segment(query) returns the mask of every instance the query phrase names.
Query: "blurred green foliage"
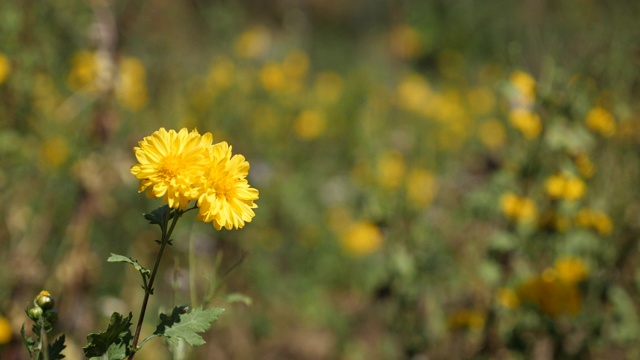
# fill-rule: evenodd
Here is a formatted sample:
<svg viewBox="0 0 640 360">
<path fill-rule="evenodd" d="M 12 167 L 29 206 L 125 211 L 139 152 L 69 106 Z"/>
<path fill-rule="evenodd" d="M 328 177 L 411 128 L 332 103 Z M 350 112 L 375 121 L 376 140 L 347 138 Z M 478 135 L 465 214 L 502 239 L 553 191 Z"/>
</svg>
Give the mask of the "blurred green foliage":
<svg viewBox="0 0 640 360">
<path fill-rule="evenodd" d="M 146 265 L 155 257 L 155 236 L 140 215 L 159 205 L 140 194 L 130 170 L 136 142 L 159 128 L 196 128 L 230 144 L 251 163 L 250 183 L 261 192 L 255 219 L 241 231 L 216 231 L 207 224 L 184 221 L 178 229 L 150 310 L 157 313 L 175 305 L 213 303 L 228 309 L 206 336 L 207 345 L 189 353 L 192 359 L 262 359 L 527 358 L 632 358 L 638 356 L 638 297 L 640 274 L 636 268 L 640 210 L 638 203 L 640 124 L 639 93 L 640 3 L 590 1 L 313 1 L 94 1 L 0 2 L 0 196 L 4 205 L 0 210 L 0 320 L 9 319 L 0 331 L 14 335 L 0 346 L 0 358 L 21 358 L 18 330 L 25 320 L 24 305 L 44 288 L 58 299 L 60 331 L 66 332 L 68 359 L 80 358 L 87 334 L 103 327 L 111 312 L 137 308 L 143 293 L 132 270 L 105 262 L 110 253 L 126 254 Z M 140 359 L 161 359 L 164 344 L 150 342 L 139 355 Z"/>
</svg>

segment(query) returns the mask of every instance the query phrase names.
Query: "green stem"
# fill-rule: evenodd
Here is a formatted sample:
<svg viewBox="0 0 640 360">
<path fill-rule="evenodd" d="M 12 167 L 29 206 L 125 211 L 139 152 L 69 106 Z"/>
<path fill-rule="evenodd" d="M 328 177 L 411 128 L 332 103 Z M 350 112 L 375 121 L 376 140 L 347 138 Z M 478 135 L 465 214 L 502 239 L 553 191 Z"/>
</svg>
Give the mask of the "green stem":
<svg viewBox="0 0 640 360">
<path fill-rule="evenodd" d="M 169 242 L 172 233 L 178 220 L 184 211 L 178 209 L 174 210 L 172 222 L 168 230 L 162 234 L 161 243 L 157 258 L 150 276 L 145 288 L 145 292 L 135 333 L 132 345 L 132 351 L 129 357 L 129 360 L 133 359 L 138 349 L 138 342 L 147 306 L 150 295 L 153 293 L 153 286 L 158 270 L 161 259 L 166 246 Z M 166 230 L 166 225 L 162 228 Z"/>
<path fill-rule="evenodd" d="M 46 332 L 43 324 L 40 328 L 39 346 L 41 353 L 43 356 L 43 360 L 49 360 L 49 358 L 47 342 Z"/>
<path fill-rule="evenodd" d="M 189 286 L 190 300 L 191 306 L 195 308 L 197 305 L 196 274 L 196 267 L 195 244 L 195 237 L 192 232 L 189 241 Z"/>
</svg>

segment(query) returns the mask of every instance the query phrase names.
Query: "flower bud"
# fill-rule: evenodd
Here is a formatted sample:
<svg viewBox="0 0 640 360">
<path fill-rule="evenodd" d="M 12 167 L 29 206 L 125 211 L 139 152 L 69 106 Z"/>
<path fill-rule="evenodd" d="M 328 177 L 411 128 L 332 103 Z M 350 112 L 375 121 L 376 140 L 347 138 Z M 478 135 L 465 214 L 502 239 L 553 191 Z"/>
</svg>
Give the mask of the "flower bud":
<svg viewBox="0 0 640 360">
<path fill-rule="evenodd" d="M 44 310 L 46 310 L 53 309 L 55 302 L 54 298 L 51 296 L 49 292 L 45 291 L 41 291 L 39 295 L 35 298 L 34 304 L 40 307 Z"/>
<path fill-rule="evenodd" d="M 27 315 L 34 321 L 37 321 L 43 314 L 43 310 L 42 308 L 38 306 L 33 306 L 35 307 L 31 308 L 27 311 Z"/>
<path fill-rule="evenodd" d="M 44 318 L 52 324 L 56 323 L 58 320 L 58 313 L 57 309 L 50 309 L 44 311 Z"/>
</svg>

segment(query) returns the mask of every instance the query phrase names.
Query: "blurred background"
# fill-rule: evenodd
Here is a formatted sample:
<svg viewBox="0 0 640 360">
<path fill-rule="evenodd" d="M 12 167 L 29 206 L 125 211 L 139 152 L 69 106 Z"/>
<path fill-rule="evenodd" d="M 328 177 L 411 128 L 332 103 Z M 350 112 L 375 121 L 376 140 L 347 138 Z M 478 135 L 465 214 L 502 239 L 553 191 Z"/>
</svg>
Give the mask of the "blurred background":
<svg viewBox="0 0 640 360">
<path fill-rule="evenodd" d="M 616 359 L 640 357 L 638 242 L 640 234 L 640 105 L 640 25 L 640 3 L 587 0 L 544 1 L 338 0 L 40 1 L 0 1 L 0 249 L 0 359 L 27 359 L 19 334 L 22 323 L 31 324 L 23 311 L 42 288 L 56 297 L 60 319 L 52 335 L 67 334 L 67 359 L 80 359 L 87 334 L 105 329 L 112 311 L 137 314 L 143 295 L 138 276 L 129 266 L 105 262 L 111 252 L 128 255 L 150 268 L 157 252 L 157 231 L 141 217 L 161 204 L 137 193 L 137 181 L 130 172 L 136 143 L 160 127 L 213 132 L 215 142 L 227 141 L 251 163 L 250 184 L 261 192 L 254 220 L 239 231 L 218 231 L 188 215 L 181 221 L 163 262 L 142 335 L 153 333 L 158 313 L 182 304 L 225 307 L 226 311 L 206 334 L 206 346 L 170 353 L 160 340 L 151 340 L 135 358 L 144 359 Z"/>
</svg>

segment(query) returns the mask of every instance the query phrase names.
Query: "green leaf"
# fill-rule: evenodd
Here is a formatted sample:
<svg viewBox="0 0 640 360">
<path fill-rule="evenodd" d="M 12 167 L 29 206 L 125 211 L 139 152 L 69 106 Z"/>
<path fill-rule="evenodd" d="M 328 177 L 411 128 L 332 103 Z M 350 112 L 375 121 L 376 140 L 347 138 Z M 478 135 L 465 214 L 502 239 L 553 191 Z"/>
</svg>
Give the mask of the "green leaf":
<svg viewBox="0 0 640 360">
<path fill-rule="evenodd" d="M 112 253 L 111 252 L 111 256 L 106 260 L 109 262 L 125 262 L 135 266 L 133 267 L 143 275 L 146 275 L 150 276 L 150 270 L 147 269 L 142 266 L 135 260 L 134 260 L 129 257 Z"/>
<path fill-rule="evenodd" d="M 23 324 L 20 332 L 23 342 L 24 343 L 28 350 L 30 355 L 33 354 L 34 350 L 35 340 L 31 336 L 27 337 L 25 333 L 25 329 Z"/>
<path fill-rule="evenodd" d="M 166 204 L 154 210 L 150 213 L 144 214 L 144 218 L 152 224 L 159 225 L 163 230 L 171 216 L 170 210 L 167 204 Z"/>
<path fill-rule="evenodd" d="M 182 339 L 192 346 L 198 346 L 206 343 L 198 333 L 204 332 L 210 328 L 211 324 L 217 320 L 224 310 L 221 308 L 215 308 L 203 309 L 200 307 L 187 312 L 188 306 L 180 306 L 174 308 L 170 316 L 163 314 L 160 315 L 161 321 L 154 334 L 166 337 L 172 346 L 178 346 L 178 339 Z"/>
<path fill-rule="evenodd" d="M 66 348 L 65 341 L 65 335 L 61 335 L 52 343 L 47 346 L 48 352 L 48 360 L 60 360 L 66 357 L 61 352 Z M 42 360 L 43 356 L 41 353 L 40 357 Z"/>
<path fill-rule="evenodd" d="M 101 357 L 105 354 L 108 354 L 108 359 L 124 359 L 128 354 L 129 346 L 132 340 L 132 336 L 130 330 L 132 315 L 131 313 L 126 317 L 116 312 L 112 314 L 109 325 L 106 331 L 97 333 L 93 333 L 87 336 L 88 344 L 83 348 L 85 356 L 90 358 L 97 357 Z"/>
</svg>

